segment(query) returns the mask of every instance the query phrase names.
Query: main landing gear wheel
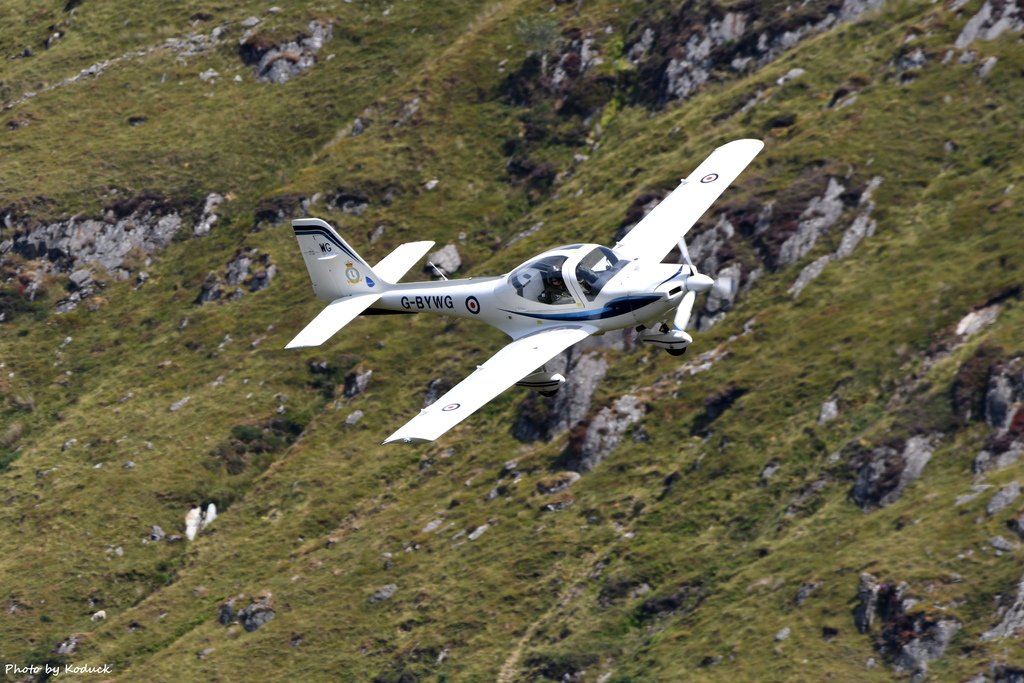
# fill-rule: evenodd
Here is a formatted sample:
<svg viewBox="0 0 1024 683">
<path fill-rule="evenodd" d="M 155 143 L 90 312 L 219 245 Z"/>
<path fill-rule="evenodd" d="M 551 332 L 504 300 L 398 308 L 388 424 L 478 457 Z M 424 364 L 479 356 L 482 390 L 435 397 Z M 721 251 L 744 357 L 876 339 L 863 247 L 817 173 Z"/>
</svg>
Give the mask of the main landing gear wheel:
<svg viewBox="0 0 1024 683">
<path fill-rule="evenodd" d="M 688 347 L 685 347 L 681 349 L 666 349 L 667 353 L 673 356 L 680 356 L 684 355 L 687 351 Z"/>
</svg>

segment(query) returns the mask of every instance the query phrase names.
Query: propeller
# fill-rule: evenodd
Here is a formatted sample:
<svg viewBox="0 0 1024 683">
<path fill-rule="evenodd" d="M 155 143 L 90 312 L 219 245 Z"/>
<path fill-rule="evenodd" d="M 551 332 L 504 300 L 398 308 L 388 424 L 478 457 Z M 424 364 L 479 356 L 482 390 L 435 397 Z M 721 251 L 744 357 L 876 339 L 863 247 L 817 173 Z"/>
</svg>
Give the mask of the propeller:
<svg viewBox="0 0 1024 683">
<path fill-rule="evenodd" d="M 685 263 L 690 268 L 690 275 L 684 279 L 685 286 L 687 290 L 676 310 L 673 321 L 674 328 L 678 330 L 684 330 L 688 324 L 696 298 L 696 293 L 709 290 L 721 298 L 730 298 L 734 295 L 737 288 L 737 282 L 735 277 L 728 275 L 724 275 L 714 279 L 706 275 L 699 273 L 693 263 L 684 238 L 678 242 L 680 252 Z"/>
</svg>

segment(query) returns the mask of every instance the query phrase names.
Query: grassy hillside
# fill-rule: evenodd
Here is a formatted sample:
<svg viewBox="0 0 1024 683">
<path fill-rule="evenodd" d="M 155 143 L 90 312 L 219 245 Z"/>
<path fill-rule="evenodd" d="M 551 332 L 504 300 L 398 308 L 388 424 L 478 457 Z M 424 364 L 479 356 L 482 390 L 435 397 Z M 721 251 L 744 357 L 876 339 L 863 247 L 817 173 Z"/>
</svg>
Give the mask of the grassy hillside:
<svg viewBox="0 0 1024 683">
<path fill-rule="evenodd" d="M 975 457 L 1024 435 L 986 420 L 989 389 L 1021 353 L 1024 62 L 1019 25 L 996 36 L 963 34 L 984 5 L 892 1 L 874 5 L 608 2 L 290 3 L 279 11 L 255 4 L 83 2 L 7 3 L 0 16 L 4 50 L 0 144 L 0 305 L 0 540 L 0 652 L 5 663 L 113 665 L 113 680 L 222 680 L 244 671 L 258 680 L 494 681 L 865 680 L 1006 680 L 1024 661 L 1020 636 L 984 638 L 1013 608 L 1020 576 L 1019 498 L 989 514 L 995 493 L 1024 477 L 1021 461 L 976 473 Z M 545 421 L 557 405 L 512 388 L 434 444 L 381 447 L 379 442 L 420 409 L 431 380 L 458 381 L 505 343 L 501 334 L 470 322 L 422 316 L 360 319 L 320 349 L 285 352 L 282 347 L 319 310 L 287 219 L 306 214 L 328 219 L 371 264 L 407 240 L 456 244 L 466 275 L 500 274 L 555 243 L 610 242 L 641 206 L 691 171 L 716 145 L 741 136 L 765 139 L 765 150 L 690 235 L 691 245 L 729 221 L 734 233 L 709 257 L 742 273 L 740 295 L 680 360 L 615 335 L 573 353 L 608 367 L 591 395 L 576 387 L 585 415 L 547 440 L 516 438 L 517 420 Z M 166 248 L 126 256 L 119 272 L 13 247 L 45 226 L 74 217 L 105 221 L 142 196 L 184 221 Z M 332 28 L 310 65 L 282 84 L 262 80 L 250 55 L 310 38 L 310 21 Z M 625 396 L 641 408 L 591 470 L 579 463 Z M 193 541 L 149 540 L 152 525 L 181 536 L 189 506 L 213 502 L 220 516 Z M 242 249 L 276 270 L 264 289 L 228 282 Z M 861 633 L 854 621 L 866 572 L 876 580 L 871 625 Z M 828 206 L 832 221 L 791 258 L 800 226 Z M 209 235 L 192 234 L 211 192 L 225 197 Z M 875 227 L 846 258 L 834 257 L 857 220 Z M 74 310 L 61 310 L 83 267 L 95 282 Z M 805 267 L 832 254 L 797 297 L 789 291 Z M 956 328 L 972 310 L 995 318 L 969 334 Z M 908 454 L 924 442 L 929 456 L 913 478 Z M 582 476 L 562 491 L 544 494 L 573 469 Z M 196 298 L 213 282 L 224 295 L 203 305 Z M 244 608 L 271 618 L 249 631 Z"/>
</svg>

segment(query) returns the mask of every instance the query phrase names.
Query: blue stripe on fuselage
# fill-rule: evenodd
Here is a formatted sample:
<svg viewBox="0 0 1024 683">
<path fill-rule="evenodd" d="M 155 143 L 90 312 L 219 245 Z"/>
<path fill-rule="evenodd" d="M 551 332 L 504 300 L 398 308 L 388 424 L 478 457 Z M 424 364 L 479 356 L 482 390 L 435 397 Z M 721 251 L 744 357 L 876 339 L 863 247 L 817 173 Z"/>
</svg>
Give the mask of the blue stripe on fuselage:
<svg viewBox="0 0 1024 683">
<path fill-rule="evenodd" d="M 610 301 L 604 308 L 585 311 L 576 311 L 569 313 L 532 313 L 504 310 L 509 313 L 545 320 L 570 321 L 600 320 L 620 316 L 642 308 L 654 302 L 662 299 L 662 297 L 653 295 L 642 295 L 644 296 L 626 297 Z"/>
</svg>

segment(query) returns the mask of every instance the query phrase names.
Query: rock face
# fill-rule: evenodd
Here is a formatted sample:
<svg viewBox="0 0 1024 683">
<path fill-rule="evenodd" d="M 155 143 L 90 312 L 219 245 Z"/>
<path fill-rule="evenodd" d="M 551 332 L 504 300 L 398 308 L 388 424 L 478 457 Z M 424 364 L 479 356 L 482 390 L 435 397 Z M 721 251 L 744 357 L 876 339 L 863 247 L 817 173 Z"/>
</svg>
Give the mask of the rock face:
<svg viewBox="0 0 1024 683">
<path fill-rule="evenodd" d="M 1024 29 L 1024 17 L 1017 5 L 1013 0 L 1009 2 L 994 2 L 987 0 L 977 13 L 968 21 L 955 41 L 954 46 L 958 49 L 963 50 L 976 40 L 980 39 L 988 41 L 993 40 L 1009 30 L 1020 32 Z"/>
<path fill-rule="evenodd" d="M 276 616 L 276 612 L 273 607 L 274 603 L 272 593 L 266 592 L 251 603 L 251 604 L 239 611 L 237 617 L 247 632 L 251 632 L 256 630 Z"/>
<path fill-rule="evenodd" d="M 547 370 L 562 373 L 566 378 L 566 382 L 554 397 L 544 397 L 532 392 L 520 403 L 512 430 L 513 437 L 523 442 L 549 441 L 577 424 L 586 417 L 590 410 L 593 395 L 607 370 L 607 362 L 601 354 L 594 352 L 579 353 L 571 349 L 546 364 Z"/>
<path fill-rule="evenodd" d="M 10 240 L 0 244 L 0 260 L 7 251 L 34 262 L 39 275 L 50 273 L 67 273 L 73 276 L 69 285 L 69 295 L 57 304 L 57 311 L 70 311 L 82 300 L 91 295 L 96 287 L 91 274 L 97 268 L 105 270 L 117 280 L 127 279 L 140 267 L 144 267 L 146 258 L 166 247 L 182 228 L 189 207 L 161 195 L 145 194 L 116 202 L 105 209 L 100 217 L 86 218 L 77 216 L 55 221 L 44 221 L 16 214 L 10 210 L 2 216 L 4 226 L 14 229 Z"/>
<path fill-rule="evenodd" d="M 999 624 L 982 634 L 981 639 L 986 641 L 1009 637 L 1024 629 L 1024 576 L 1018 584 L 1018 590 L 1016 598 L 1012 605 L 1005 612 Z"/>
<path fill-rule="evenodd" d="M 331 25 L 314 20 L 308 24 L 308 34 L 297 36 L 293 41 L 277 44 L 270 43 L 254 30 L 248 31 L 239 42 L 239 55 L 244 63 L 253 65 L 257 79 L 276 84 L 282 84 L 315 65 L 317 60 L 316 55 L 333 34 Z"/>
<path fill-rule="evenodd" d="M 670 100 L 688 98 L 709 80 L 721 80 L 725 75 L 749 72 L 771 61 L 801 41 L 840 23 L 851 21 L 867 11 L 881 6 L 883 0 L 845 0 L 840 6 L 812 1 L 783 13 L 767 13 L 763 15 L 741 10 L 724 12 L 717 6 L 704 7 L 691 2 L 683 3 L 675 13 L 657 22 L 640 22 L 628 41 L 624 52 L 637 71 L 638 88 L 635 93 L 635 99 L 658 107 Z"/>
<path fill-rule="evenodd" d="M 611 453 L 619 444 L 627 428 L 641 420 L 648 410 L 636 396 L 626 394 L 609 406 L 602 409 L 589 423 L 581 423 L 574 428 L 563 458 L 568 469 L 583 473 L 591 471 Z"/>
<path fill-rule="evenodd" d="M 255 292 L 267 288 L 277 273 L 277 268 L 271 261 L 269 254 L 262 254 L 254 247 L 244 247 L 237 250 L 220 273 L 211 271 L 204 281 L 194 303 L 201 305 L 220 300 L 234 300 L 240 298 L 247 292 Z"/>
<path fill-rule="evenodd" d="M 933 450 L 932 441 L 934 437 L 913 436 L 903 444 L 896 443 L 877 447 L 869 452 L 862 452 L 855 456 L 851 464 L 856 470 L 856 480 L 850 494 L 851 499 L 864 510 L 887 506 L 900 498 L 906 487 L 920 476 L 931 457 Z"/>
<path fill-rule="evenodd" d="M 897 672 L 910 671 L 913 681 L 922 681 L 926 675 L 928 663 L 942 656 L 952 639 L 961 628 L 961 623 L 956 619 L 929 615 L 923 612 L 906 613 L 917 601 L 904 597 L 909 587 L 904 583 L 897 584 L 880 582 L 870 574 L 865 573 L 860 576 L 857 592 L 857 604 L 853 611 L 854 624 L 861 634 L 871 633 L 877 621 L 881 627 L 875 641 L 875 647 L 893 666 Z"/>
</svg>

